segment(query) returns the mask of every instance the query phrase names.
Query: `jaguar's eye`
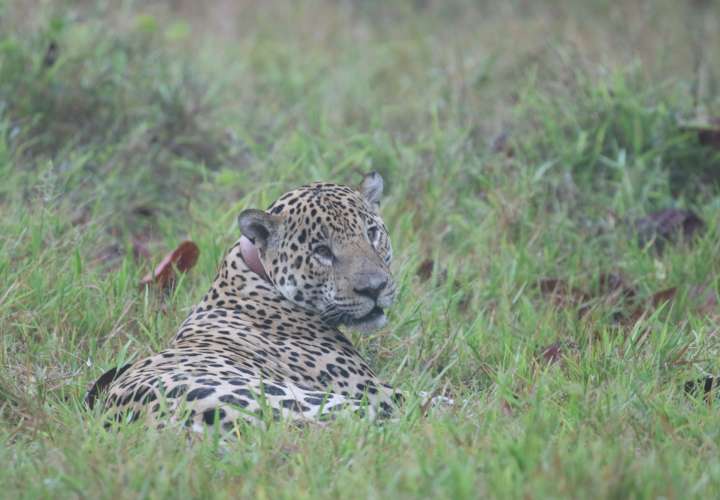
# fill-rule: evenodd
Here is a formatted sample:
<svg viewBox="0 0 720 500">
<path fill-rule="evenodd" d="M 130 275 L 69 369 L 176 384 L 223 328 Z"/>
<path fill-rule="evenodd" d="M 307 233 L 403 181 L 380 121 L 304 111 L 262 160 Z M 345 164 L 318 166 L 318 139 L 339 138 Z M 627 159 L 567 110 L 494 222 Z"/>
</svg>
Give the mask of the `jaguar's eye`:
<svg viewBox="0 0 720 500">
<path fill-rule="evenodd" d="M 319 245 L 314 248 L 314 255 L 325 265 L 331 265 L 333 262 L 335 257 L 330 248 L 326 245 Z"/>
<path fill-rule="evenodd" d="M 378 241 L 379 237 L 379 231 L 378 227 L 374 226 L 372 226 L 367 229 L 367 234 L 368 238 L 373 245 L 376 245 Z"/>
</svg>

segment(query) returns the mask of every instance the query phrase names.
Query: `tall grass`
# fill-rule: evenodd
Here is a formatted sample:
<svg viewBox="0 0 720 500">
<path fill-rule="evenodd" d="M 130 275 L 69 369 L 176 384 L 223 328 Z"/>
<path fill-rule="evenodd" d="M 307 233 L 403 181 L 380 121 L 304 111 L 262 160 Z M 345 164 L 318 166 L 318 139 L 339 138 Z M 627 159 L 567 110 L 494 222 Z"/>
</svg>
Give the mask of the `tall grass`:
<svg viewBox="0 0 720 500">
<path fill-rule="evenodd" d="M 717 152 L 677 123 L 718 109 L 712 71 L 717 60 L 717 10 L 694 3 L 456 2 L 220 2 L 202 10 L 193 2 L 126 2 L 0 3 L 0 464 L 0 495 L 9 498 L 78 497 L 500 497 L 714 497 L 720 488 L 717 404 L 683 392 L 685 382 L 718 370 L 717 318 L 701 310 L 687 287 L 704 284 L 717 292 L 718 240 Z M 393 421 L 378 425 L 359 419 L 344 419 L 324 428 L 294 429 L 280 422 L 263 432 L 247 428 L 229 445 L 211 431 L 203 438 L 148 431 L 136 425 L 106 431 L 99 414 L 82 407 L 84 389 L 105 370 L 162 348 L 209 284 L 226 248 L 239 236 L 234 219 L 244 207 L 264 207 L 289 188 L 317 179 L 355 184 L 368 169 L 380 170 L 388 187 L 382 210 L 393 239 L 400 294 L 387 329 L 369 336 L 349 334 L 382 377 L 407 390 L 443 390 L 459 404 L 424 416 L 414 401 Z M 621 274 L 641 305 L 658 290 L 680 286 L 679 298 L 647 313 L 636 323 L 618 323 L 615 310 L 632 306 L 595 300 L 586 315 L 569 299 L 562 305 L 542 291 L 539 281 L 555 277 L 578 289 L 593 290 L 603 273 Z M 657 208 L 692 207 L 706 221 L 707 231 L 692 243 L 668 245 L 662 253 L 638 245 L 631 221 Z M 186 237 L 201 247 L 199 264 L 168 295 L 136 286 L 153 263 L 136 254 L 139 242 L 157 259 Z M 549 363 L 541 353 L 550 345 L 562 345 L 560 362 Z M 699 31 L 706 42 L 696 64 Z"/>
</svg>

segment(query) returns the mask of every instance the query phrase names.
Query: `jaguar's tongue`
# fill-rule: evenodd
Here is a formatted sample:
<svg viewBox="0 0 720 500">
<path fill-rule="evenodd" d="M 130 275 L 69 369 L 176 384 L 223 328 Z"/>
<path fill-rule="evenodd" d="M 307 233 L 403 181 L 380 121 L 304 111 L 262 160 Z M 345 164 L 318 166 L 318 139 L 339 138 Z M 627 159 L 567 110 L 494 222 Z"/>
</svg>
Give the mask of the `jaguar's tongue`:
<svg viewBox="0 0 720 500">
<path fill-rule="evenodd" d="M 258 251 L 254 244 L 246 236 L 241 236 L 240 243 L 241 254 L 244 261 L 248 268 L 265 280 L 270 281 L 261 261 L 260 260 Z"/>
</svg>

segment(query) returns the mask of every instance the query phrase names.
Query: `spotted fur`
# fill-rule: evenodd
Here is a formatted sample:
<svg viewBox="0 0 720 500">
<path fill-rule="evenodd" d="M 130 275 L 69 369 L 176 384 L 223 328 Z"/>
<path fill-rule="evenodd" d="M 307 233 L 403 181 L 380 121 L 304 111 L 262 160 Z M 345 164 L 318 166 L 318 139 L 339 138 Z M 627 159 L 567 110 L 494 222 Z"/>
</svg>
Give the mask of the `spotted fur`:
<svg viewBox="0 0 720 500">
<path fill-rule="evenodd" d="M 321 420 L 339 411 L 359 412 L 373 417 L 391 412 L 399 396 L 391 387 L 381 382 L 338 326 L 342 324 L 369 331 L 385 324 L 384 310 L 394 302 L 396 287 L 389 269 L 393 254 L 387 231 L 378 211 L 383 179 L 375 173 L 368 175 L 359 189 L 328 183 L 316 183 L 287 192 L 265 211 L 247 210 L 238 217 L 242 233 L 252 240 L 267 275 L 253 271 L 243 258 L 241 239 L 229 250 L 208 293 L 183 322 L 168 348 L 112 374 L 104 406 L 118 418 L 144 419 L 152 425 L 161 426 L 180 421 L 188 425 L 217 424 L 228 430 L 240 419 L 255 423 L 265 414 L 295 420 Z"/>
</svg>

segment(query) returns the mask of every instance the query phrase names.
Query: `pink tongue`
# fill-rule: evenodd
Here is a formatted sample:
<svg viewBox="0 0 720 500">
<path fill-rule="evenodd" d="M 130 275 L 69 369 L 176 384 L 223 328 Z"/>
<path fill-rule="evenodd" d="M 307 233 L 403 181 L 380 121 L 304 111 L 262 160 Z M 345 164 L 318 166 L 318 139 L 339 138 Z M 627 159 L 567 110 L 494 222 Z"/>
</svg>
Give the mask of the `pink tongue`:
<svg viewBox="0 0 720 500">
<path fill-rule="evenodd" d="M 241 236 L 240 241 L 240 245 L 242 257 L 249 269 L 257 274 L 262 278 L 268 281 L 268 277 L 263 265 L 259 258 L 258 250 L 250 240 L 246 236 Z"/>
</svg>

